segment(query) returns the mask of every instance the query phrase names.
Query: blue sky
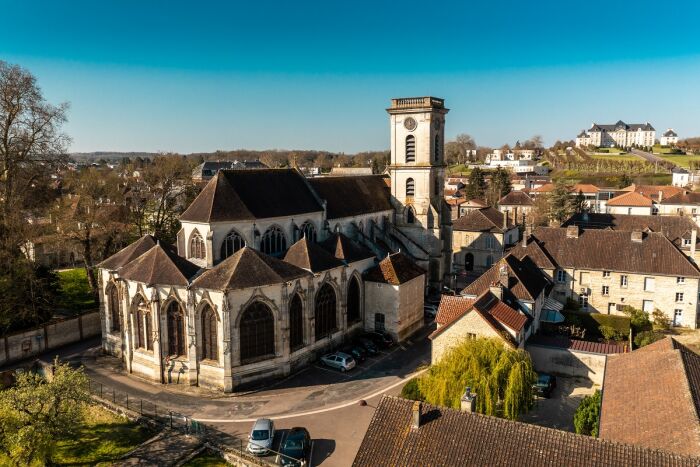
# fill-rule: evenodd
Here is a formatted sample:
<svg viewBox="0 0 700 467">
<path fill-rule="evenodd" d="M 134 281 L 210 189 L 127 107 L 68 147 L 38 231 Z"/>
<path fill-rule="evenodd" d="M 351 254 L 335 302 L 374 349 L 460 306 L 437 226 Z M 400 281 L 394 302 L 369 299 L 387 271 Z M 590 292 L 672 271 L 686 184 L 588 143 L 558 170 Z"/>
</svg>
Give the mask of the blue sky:
<svg viewBox="0 0 700 467">
<path fill-rule="evenodd" d="M 102 1 L 0 0 L 4 18 L 0 33 L 0 59 L 19 64 L 34 72 L 48 100 L 72 104 L 66 129 L 73 139 L 72 150 L 165 151 L 187 152 L 242 148 L 320 149 L 349 152 L 388 148 L 388 120 L 385 110 L 391 97 L 425 95 L 444 97 L 449 108 L 447 137 L 466 131 L 480 144 L 496 146 L 541 133 L 547 142 L 571 137 L 592 122 L 652 122 L 659 131 L 673 126 L 682 137 L 700 135 L 700 35 L 697 28 L 700 2 L 520 1 L 482 2 L 354 1 L 247 2 L 179 1 Z"/>
</svg>

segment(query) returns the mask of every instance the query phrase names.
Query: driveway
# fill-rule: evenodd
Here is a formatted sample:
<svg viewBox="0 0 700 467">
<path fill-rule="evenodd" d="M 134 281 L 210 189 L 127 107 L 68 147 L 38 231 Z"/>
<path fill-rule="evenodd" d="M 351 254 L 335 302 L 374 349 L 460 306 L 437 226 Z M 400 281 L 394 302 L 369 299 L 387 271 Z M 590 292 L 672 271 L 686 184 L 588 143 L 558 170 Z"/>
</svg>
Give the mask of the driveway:
<svg viewBox="0 0 700 467">
<path fill-rule="evenodd" d="M 565 377 L 557 377 L 557 385 L 549 399 L 543 398 L 537 398 L 533 409 L 522 417 L 522 421 L 542 426 L 573 432 L 575 431 L 573 421 L 574 413 L 584 396 L 593 394 L 595 390 L 601 388 L 585 378 Z"/>
</svg>

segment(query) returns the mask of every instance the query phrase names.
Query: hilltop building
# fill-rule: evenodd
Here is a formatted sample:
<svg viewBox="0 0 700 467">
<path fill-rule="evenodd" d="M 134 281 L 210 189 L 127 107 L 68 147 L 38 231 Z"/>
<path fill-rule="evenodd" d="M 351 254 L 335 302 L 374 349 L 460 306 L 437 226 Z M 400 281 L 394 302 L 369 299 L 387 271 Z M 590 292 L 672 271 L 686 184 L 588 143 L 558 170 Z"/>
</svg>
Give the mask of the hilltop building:
<svg viewBox="0 0 700 467">
<path fill-rule="evenodd" d="M 628 147 L 635 146 L 649 147 L 653 146 L 655 142 L 656 134 L 654 127 L 648 122 L 641 124 L 627 124 L 620 120 L 614 124 L 599 124 L 593 123 L 589 130 L 582 130 L 576 139 L 576 146 L 580 148 L 585 148 L 589 146 L 602 147 Z"/>
<path fill-rule="evenodd" d="M 660 144 L 663 146 L 668 146 L 677 144 L 679 139 L 677 133 L 673 129 L 669 128 L 662 135 L 660 139 Z"/>
</svg>

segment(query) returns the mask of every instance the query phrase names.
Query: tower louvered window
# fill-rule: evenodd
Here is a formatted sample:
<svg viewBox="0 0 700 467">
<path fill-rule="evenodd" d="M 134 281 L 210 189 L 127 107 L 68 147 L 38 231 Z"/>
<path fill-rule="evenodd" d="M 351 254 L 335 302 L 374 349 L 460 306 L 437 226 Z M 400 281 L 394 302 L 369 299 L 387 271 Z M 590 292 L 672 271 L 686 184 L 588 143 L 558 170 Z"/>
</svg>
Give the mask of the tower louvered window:
<svg viewBox="0 0 700 467">
<path fill-rule="evenodd" d="M 405 142 L 406 162 L 415 162 L 416 148 L 416 144 L 414 135 L 408 135 Z"/>
</svg>

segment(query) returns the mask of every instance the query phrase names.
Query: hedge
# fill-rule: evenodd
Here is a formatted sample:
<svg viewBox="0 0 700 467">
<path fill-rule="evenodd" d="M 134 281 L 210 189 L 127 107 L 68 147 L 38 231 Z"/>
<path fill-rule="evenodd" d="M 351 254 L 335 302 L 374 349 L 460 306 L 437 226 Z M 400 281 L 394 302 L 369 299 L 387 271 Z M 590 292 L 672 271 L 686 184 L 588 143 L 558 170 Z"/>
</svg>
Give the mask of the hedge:
<svg viewBox="0 0 700 467">
<path fill-rule="evenodd" d="M 599 337 L 603 337 L 600 331 L 600 326 L 608 326 L 614 329 L 626 339 L 630 332 L 630 320 L 627 316 L 610 315 L 599 313 L 591 313 L 581 312 L 565 311 L 562 312 L 566 319 L 566 324 L 575 324 L 586 329 L 588 335 L 593 334 Z"/>
</svg>

